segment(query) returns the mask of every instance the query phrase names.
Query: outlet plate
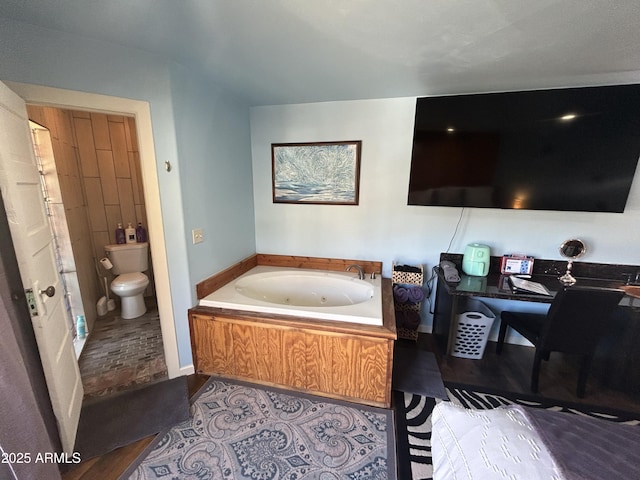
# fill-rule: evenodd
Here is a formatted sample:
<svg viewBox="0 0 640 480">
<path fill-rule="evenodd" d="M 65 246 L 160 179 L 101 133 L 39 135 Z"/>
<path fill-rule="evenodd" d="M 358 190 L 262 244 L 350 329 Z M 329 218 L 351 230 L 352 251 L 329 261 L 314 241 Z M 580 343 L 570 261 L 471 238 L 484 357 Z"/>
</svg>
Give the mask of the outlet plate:
<svg viewBox="0 0 640 480">
<path fill-rule="evenodd" d="M 197 228 L 192 230 L 192 240 L 193 244 L 198 244 L 203 242 L 204 240 L 204 236 L 203 229 L 201 228 Z"/>
</svg>

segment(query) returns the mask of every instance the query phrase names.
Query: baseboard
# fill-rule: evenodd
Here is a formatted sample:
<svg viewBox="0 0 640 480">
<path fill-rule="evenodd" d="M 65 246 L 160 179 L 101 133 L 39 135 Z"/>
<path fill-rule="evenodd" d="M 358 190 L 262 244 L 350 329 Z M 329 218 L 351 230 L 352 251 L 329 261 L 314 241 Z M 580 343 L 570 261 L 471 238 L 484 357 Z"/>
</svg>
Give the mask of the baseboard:
<svg viewBox="0 0 640 480">
<path fill-rule="evenodd" d="M 431 326 L 420 324 L 418 327 L 418 332 L 421 333 L 432 333 L 432 331 Z"/>
<path fill-rule="evenodd" d="M 195 373 L 195 369 L 193 364 L 192 364 L 180 368 L 179 372 L 179 376 L 185 376 L 190 375 Z"/>
</svg>

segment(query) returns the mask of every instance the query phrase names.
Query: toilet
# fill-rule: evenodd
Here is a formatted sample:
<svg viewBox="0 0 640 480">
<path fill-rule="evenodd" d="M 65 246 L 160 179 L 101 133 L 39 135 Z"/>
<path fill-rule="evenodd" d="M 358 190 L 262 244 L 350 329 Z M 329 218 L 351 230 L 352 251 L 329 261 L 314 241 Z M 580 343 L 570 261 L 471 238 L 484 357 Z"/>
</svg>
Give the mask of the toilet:
<svg viewBox="0 0 640 480">
<path fill-rule="evenodd" d="M 105 245 L 105 253 L 113 265 L 112 272 L 118 276 L 112 282 L 110 287 L 111 291 L 121 298 L 121 318 L 126 319 L 132 319 L 143 315 L 146 311 L 143 293 L 149 284 L 149 278 L 142 272 L 148 269 L 148 243 L 144 243 L 137 243 Z"/>
</svg>

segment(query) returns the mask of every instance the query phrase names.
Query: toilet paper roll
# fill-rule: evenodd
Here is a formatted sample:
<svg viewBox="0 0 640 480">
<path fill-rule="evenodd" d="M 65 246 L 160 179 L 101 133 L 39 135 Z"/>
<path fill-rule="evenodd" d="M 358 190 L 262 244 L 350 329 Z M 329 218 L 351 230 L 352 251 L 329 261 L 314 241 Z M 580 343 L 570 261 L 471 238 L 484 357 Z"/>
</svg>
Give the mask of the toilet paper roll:
<svg viewBox="0 0 640 480">
<path fill-rule="evenodd" d="M 109 270 L 113 268 L 113 265 L 108 258 L 105 257 L 100 260 L 100 262 L 105 269 Z"/>
</svg>

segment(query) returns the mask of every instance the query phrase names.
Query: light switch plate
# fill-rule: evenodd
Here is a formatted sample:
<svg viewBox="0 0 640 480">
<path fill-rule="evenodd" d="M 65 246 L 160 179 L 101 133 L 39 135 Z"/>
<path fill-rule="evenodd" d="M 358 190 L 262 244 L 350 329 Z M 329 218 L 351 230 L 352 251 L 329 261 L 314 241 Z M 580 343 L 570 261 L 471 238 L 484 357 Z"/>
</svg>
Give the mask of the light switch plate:
<svg viewBox="0 0 640 480">
<path fill-rule="evenodd" d="M 203 228 L 197 228 L 192 230 L 192 240 L 193 244 L 203 243 L 204 238 Z"/>
</svg>

